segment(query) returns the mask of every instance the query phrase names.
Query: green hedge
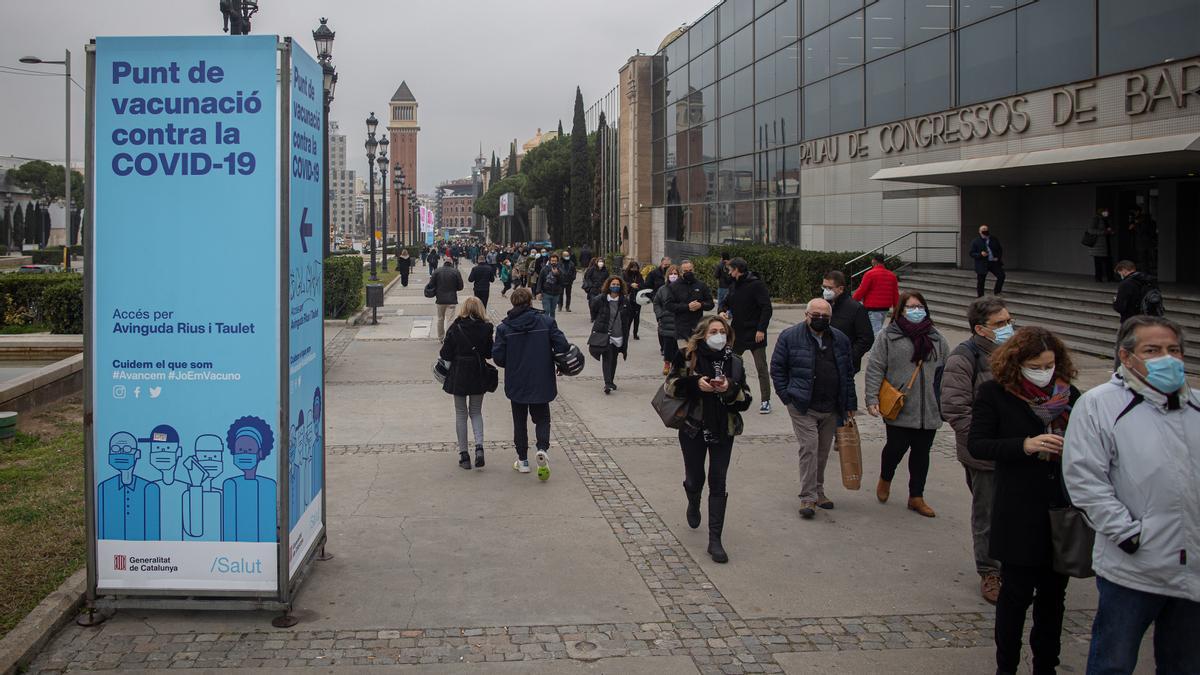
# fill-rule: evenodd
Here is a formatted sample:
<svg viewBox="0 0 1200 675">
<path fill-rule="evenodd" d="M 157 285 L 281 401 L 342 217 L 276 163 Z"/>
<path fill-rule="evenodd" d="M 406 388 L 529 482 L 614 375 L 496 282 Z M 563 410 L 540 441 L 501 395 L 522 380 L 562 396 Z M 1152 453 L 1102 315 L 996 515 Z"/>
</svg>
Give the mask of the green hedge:
<svg viewBox="0 0 1200 675">
<path fill-rule="evenodd" d="M 29 254 L 31 256 L 33 264 L 43 264 L 62 265 L 63 261 L 63 247 L 56 247 L 30 251 Z"/>
<path fill-rule="evenodd" d="M 732 245 L 712 249 L 719 254 L 692 258 L 697 276 L 715 291 L 717 287 L 714 272 L 721 251 L 728 251 L 732 259 L 739 257 L 746 259 L 750 270 L 763 279 L 773 297 L 789 302 L 805 302 L 821 295 L 821 285 L 825 273 L 831 270 L 840 270 L 846 274 L 850 286 L 856 285 L 850 280 L 850 275 L 870 266 L 868 260 L 856 262 L 852 270 L 845 267 L 846 262 L 860 256 L 862 252 L 835 252 L 803 250 L 788 246 L 748 245 Z"/>
<path fill-rule="evenodd" d="M 331 319 L 345 319 L 363 306 L 363 265 L 360 257 L 341 255 L 327 258 L 324 263 L 324 285 L 325 317 Z"/>
<path fill-rule="evenodd" d="M 42 295 L 40 304 L 45 321 L 50 327 L 53 334 L 82 334 L 84 319 L 83 300 L 83 279 L 77 275 L 72 275 L 72 278 L 47 287 Z"/>
<path fill-rule="evenodd" d="M 82 278 L 75 273 L 33 274 L 12 273 L 0 275 L 0 306 L 4 308 L 3 325 L 34 325 L 46 322 L 44 295 L 49 288 L 67 282 L 76 282 L 82 287 Z M 78 316 L 82 317 L 82 292 L 79 298 Z"/>
</svg>

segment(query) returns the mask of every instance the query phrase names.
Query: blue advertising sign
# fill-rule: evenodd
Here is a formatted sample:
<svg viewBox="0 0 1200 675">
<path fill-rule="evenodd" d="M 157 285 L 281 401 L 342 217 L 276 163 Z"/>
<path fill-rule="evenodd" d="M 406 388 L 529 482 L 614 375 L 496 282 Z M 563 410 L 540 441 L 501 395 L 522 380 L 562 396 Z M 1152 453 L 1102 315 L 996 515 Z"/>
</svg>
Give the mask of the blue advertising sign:
<svg viewBox="0 0 1200 675">
<path fill-rule="evenodd" d="M 94 185 L 91 339 L 94 491 L 97 589 L 104 590 L 154 589 L 217 591 L 274 591 L 277 587 L 281 369 L 281 241 L 279 232 L 277 42 L 275 36 L 220 37 L 97 38 L 95 50 Z"/>
<path fill-rule="evenodd" d="M 323 525 L 322 494 L 324 464 L 323 331 L 323 245 L 325 237 L 323 211 L 324 177 L 321 172 L 324 140 L 322 71 L 320 65 L 294 43 L 291 48 L 289 217 L 289 368 L 289 426 L 291 442 L 288 449 L 289 519 L 289 577 L 294 574 L 320 536 Z"/>
</svg>

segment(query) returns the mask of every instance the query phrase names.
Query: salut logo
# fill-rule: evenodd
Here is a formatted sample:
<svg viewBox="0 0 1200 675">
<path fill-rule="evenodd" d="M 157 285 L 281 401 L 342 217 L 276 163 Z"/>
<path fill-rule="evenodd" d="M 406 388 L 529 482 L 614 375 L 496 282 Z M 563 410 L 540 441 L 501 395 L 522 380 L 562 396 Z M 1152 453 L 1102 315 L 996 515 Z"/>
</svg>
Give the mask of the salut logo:
<svg viewBox="0 0 1200 675">
<path fill-rule="evenodd" d="M 210 573 L 216 574 L 235 575 L 259 575 L 263 574 L 262 559 L 248 560 L 242 557 L 216 556 L 210 566 Z"/>
<path fill-rule="evenodd" d="M 127 568 L 127 559 L 125 555 L 118 554 L 114 556 L 113 566 L 115 571 L 125 571 Z"/>
</svg>

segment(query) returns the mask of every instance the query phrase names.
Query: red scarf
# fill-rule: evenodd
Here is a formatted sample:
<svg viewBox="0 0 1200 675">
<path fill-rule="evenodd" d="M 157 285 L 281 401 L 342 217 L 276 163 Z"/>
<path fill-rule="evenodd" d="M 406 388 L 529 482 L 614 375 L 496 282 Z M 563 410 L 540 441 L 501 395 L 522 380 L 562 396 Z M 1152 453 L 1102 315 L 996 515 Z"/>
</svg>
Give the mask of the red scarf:
<svg viewBox="0 0 1200 675">
<path fill-rule="evenodd" d="M 1070 403 L 1070 384 L 1061 379 L 1056 379 L 1049 392 L 1022 378 L 1019 390 L 1008 389 L 1011 393 L 1027 403 L 1036 416 L 1054 433 L 1061 435 L 1065 432 L 1069 418 L 1071 408 Z"/>
</svg>

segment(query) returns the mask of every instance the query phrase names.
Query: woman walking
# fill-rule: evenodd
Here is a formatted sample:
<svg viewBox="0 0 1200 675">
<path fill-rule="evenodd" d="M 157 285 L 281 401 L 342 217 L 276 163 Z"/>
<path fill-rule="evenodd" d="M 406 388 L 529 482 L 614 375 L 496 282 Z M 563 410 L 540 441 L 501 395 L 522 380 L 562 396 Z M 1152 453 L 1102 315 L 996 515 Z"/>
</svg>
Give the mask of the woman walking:
<svg viewBox="0 0 1200 675">
<path fill-rule="evenodd" d="M 708 509 L 709 523 L 709 542 L 707 551 L 716 563 L 727 563 L 728 556 L 721 543 L 728 496 L 726 482 L 734 438 L 743 432 L 743 423 L 740 413 L 748 409 L 752 402 L 741 359 L 732 352 L 733 332 L 727 321 L 718 315 L 702 319 L 682 350 L 676 353 L 665 383 L 666 393 L 673 397 L 687 400 L 691 406 L 687 426 L 679 431 L 679 440 L 684 460 L 685 478 L 683 485 L 688 503 L 686 518 L 690 528 L 698 528 L 701 522 L 700 501 L 706 478 L 705 460 L 708 456 L 707 480 L 709 487 Z"/>
<path fill-rule="evenodd" d="M 512 281 L 511 277 L 512 273 L 512 265 L 510 260 L 505 259 L 500 266 L 499 273 L 499 278 L 503 285 L 502 292 L 502 297 L 505 297 L 507 292 L 512 289 Z"/>
<path fill-rule="evenodd" d="M 929 468 L 930 451 L 936 431 L 943 424 L 934 387 L 936 373 L 949 355 L 948 343 L 934 327 L 923 295 L 914 291 L 907 291 L 900 294 L 893 322 L 879 334 L 872 349 L 866 375 L 865 388 L 869 414 L 880 417 L 880 390 L 885 381 L 905 395 L 903 407 L 893 419 L 885 419 L 886 443 L 882 451 L 881 476 L 877 485 L 877 500 L 886 504 L 890 495 L 890 487 L 896 471 L 905 454 L 909 454 L 909 491 L 908 508 L 925 517 L 933 518 L 937 514 L 922 498 Z"/>
<path fill-rule="evenodd" d="M 595 297 L 604 293 L 603 287 L 608 278 L 605 268 L 605 264 L 603 258 L 595 257 L 591 262 L 585 272 L 581 287 L 585 294 L 590 308 Z M 593 312 L 591 319 L 593 322 L 596 318 Z"/>
<path fill-rule="evenodd" d="M 486 360 L 491 356 L 493 345 L 493 325 L 487 321 L 484 307 L 479 298 L 471 296 L 464 301 L 457 317 L 446 333 L 439 356 L 451 365 L 442 390 L 454 396 L 456 428 L 459 451 L 459 466 L 463 469 L 471 469 L 467 437 L 468 416 L 474 433 L 475 449 L 475 467 L 483 467 L 485 463 L 483 443 L 484 431 L 482 412 L 483 396 L 487 392 L 483 383 Z"/>
<path fill-rule="evenodd" d="M 1061 476 L 1063 436 L 1079 391 L 1070 383 L 1076 374 L 1066 348 L 1060 339 L 1042 327 L 1021 328 L 992 354 L 990 361 L 994 380 L 981 385 L 975 400 L 968 443 L 970 454 L 978 459 L 994 461 L 997 475 L 990 534 L 989 555 L 1001 563 L 1001 586 L 997 603 L 994 634 L 998 673 L 1015 673 L 1020 663 L 1025 614 L 1032 603 L 1033 625 L 1030 636 L 1033 674 L 1053 673 L 1059 664 L 1060 642 L 1068 577 L 1053 571 L 1049 509 L 1069 505 Z"/>
<path fill-rule="evenodd" d="M 608 395 L 617 388 L 614 382 L 618 356 L 627 359 L 630 326 L 634 316 L 631 306 L 632 302 L 620 277 L 612 276 L 606 282 L 607 293 L 595 296 L 591 301 L 589 308 L 594 320 L 588 343 L 590 352 L 594 358 L 601 360 L 604 380 L 604 394 Z"/>
<path fill-rule="evenodd" d="M 657 322 L 657 330 L 663 362 L 663 372 L 664 376 L 669 373 L 671 365 L 678 350 L 675 334 L 675 324 L 674 313 L 666 309 L 666 304 L 669 299 L 668 285 L 675 282 L 679 277 L 678 267 L 672 264 L 667 269 L 665 277 L 667 281 L 655 293 L 653 299 L 653 307 Z"/>
<path fill-rule="evenodd" d="M 645 286 L 645 281 L 641 273 L 639 264 L 635 261 L 629 261 L 626 266 L 623 275 L 623 280 L 627 289 L 627 293 L 630 297 L 631 309 L 633 318 L 632 329 L 632 338 L 636 340 L 640 339 L 638 335 L 640 324 L 640 317 L 642 306 L 636 303 L 636 295 Z"/>
</svg>

